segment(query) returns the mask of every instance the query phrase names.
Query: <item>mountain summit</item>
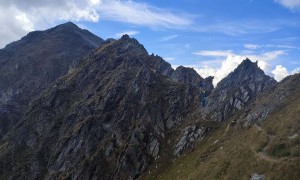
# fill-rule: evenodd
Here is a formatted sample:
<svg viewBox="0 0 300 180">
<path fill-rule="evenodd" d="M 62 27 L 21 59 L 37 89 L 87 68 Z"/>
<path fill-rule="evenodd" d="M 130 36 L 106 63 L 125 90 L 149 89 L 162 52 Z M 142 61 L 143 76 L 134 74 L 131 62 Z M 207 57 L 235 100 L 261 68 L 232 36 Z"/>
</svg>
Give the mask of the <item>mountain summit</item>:
<svg viewBox="0 0 300 180">
<path fill-rule="evenodd" d="M 252 62 L 248 59 L 245 59 L 237 68 L 226 77 L 218 83 L 216 88 L 212 92 L 208 99 L 208 104 L 203 113 L 206 117 L 215 121 L 224 121 L 236 111 L 242 109 L 249 104 L 255 100 L 258 95 L 274 87 L 276 81 L 272 78 L 268 76 L 258 67 L 257 62 Z"/>
<path fill-rule="evenodd" d="M 86 30 L 81 29 L 73 23 L 69 22 L 44 31 L 37 31 L 31 32 L 20 40 L 7 45 L 5 48 L 0 50 L 0 133 L 0 137 L 6 133 L 9 128 L 19 120 L 31 100 L 43 90 L 49 87 L 52 82 L 73 69 L 82 57 L 101 44 L 103 40 Z"/>
<path fill-rule="evenodd" d="M 31 106 L 12 132 L 8 148 L 1 152 L 0 167 L 6 167 L 0 170 L 0 174 L 6 173 L 13 178 L 41 178 L 46 177 L 51 178 L 92 179 L 101 177 L 105 179 L 133 179 L 139 176 L 149 166 L 151 159 L 157 157 L 167 133 L 183 120 L 190 113 L 200 105 L 199 96 L 199 90 L 197 86 L 177 76 L 179 80 L 172 79 L 171 74 L 167 74 L 154 67 L 161 67 L 159 63 L 165 64 L 159 57 L 150 55 L 138 41 L 125 35 L 120 40 L 106 41 L 82 60 L 76 68 L 65 76 L 56 81 L 55 86 L 48 88 Z M 19 158 L 12 164 L 8 157 L 23 153 L 25 158 Z M 202 79 L 198 74 L 194 74 L 197 78 Z M 20 164 L 19 168 L 15 169 L 16 164 Z"/>
<path fill-rule="evenodd" d="M 294 179 L 299 176 L 299 124 L 297 120 L 300 111 L 299 74 L 288 77 L 279 83 L 264 73 L 256 64 L 246 59 L 213 89 L 212 83 L 213 77 L 203 79 L 194 69 L 180 66 L 174 70 L 171 65 L 155 54 L 149 55 L 144 46 L 135 39 L 124 34 L 119 40 L 109 39 L 105 41 L 71 23 L 67 23 L 44 31 L 32 32 L 22 39 L 7 46 L 0 51 L 1 70 L 0 76 L 0 179 L 156 179 L 248 179 L 252 177 L 280 177 L 280 179 Z M 201 108 L 200 95 L 203 100 L 203 84 L 206 91 L 208 105 Z"/>
</svg>

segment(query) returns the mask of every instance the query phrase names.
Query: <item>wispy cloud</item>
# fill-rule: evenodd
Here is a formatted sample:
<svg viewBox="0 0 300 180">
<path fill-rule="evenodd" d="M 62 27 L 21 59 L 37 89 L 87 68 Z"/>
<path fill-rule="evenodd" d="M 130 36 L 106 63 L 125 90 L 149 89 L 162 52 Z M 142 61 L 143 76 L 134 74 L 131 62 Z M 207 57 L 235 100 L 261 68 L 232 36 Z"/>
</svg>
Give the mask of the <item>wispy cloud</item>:
<svg viewBox="0 0 300 180">
<path fill-rule="evenodd" d="M 259 45 L 249 44 L 245 44 L 244 47 L 248 49 L 255 49 L 259 48 Z"/>
<path fill-rule="evenodd" d="M 227 57 L 229 55 L 233 54 L 232 51 L 233 50 L 215 50 L 211 51 L 200 51 L 192 53 L 195 55 L 205 56 L 218 57 Z"/>
<path fill-rule="evenodd" d="M 193 23 L 192 16 L 184 13 L 175 13 L 168 10 L 155 7 L 145 3 L 142 3 L 129 0 L 122 1 L 110 0 L 104 0 L 98 9 L 100 16 L 104 19 L 116 21 L 124 23 L 129 23 L 137 25 L 144 26 L 152 28 L 162 28 L 181 29 L 185 29 L 189 27 Z"/>
<path fill-rule="evenodd" d="M 188 43 L 183 46 L 188 49 L 189 47 L 190 49 L 190 44 Z"/>
<path fill-rule="evenodd" d="M 176 35 L 165 36 L 160 38 L 160 41 L 168 41 L 173 39 L 179 36 L 175 34 Z"/>
<path fill-rule="evenodd" d="M 260 34 L 274 32 L 287 27 L 299 27 L 299 23 L 296 18 L 294 21 L 287 21 L 283 19 L 278 19 L 266 21 L 261 21 L 263 20 L 255 19 L 257 20 L 253 20 L 243 21 L 245 20 L 225 21 L 227 20 L 220 22 L 221 21 L 211 23 L 201 24 L 201 23 L 190 28 L 190 30 L 198 32 L 211 32 L 224 34 L 232 36 L 237 36 L 249 34 Z"/>
<path fill-rule="evenodd" d="M 16 40 L 27 34 L 29 31 L 36 30 L 46 29 L 55 25 L 60 22 L 71 21 L 80 22 L 85 21 L 94 22 L 98 22 L 102 20 L 107 20 L 130 24 L 155 29 L 187 29 L 194 23 L 194 16 L 180 11 L 171 10 L 160 8 L 145 3 L 129 0 L 72 0 L 66 1 L 56 0 L 46 1 L 0 1 L 0 20 L 2 27 L 0 34 L 0 48 L 1 48 L 8 43 Z"/>
<path fill-rule="evenodd" d="M 118 33 L 114 36 L 117 38 L 121 38 L 120 37 L 126 34 L 130 36 L 136 35 L 140 33 L 139 31 L 125 31 L 123 32 Z"/>
<path fill-rule="evenodd" d="M 250 44 L 244 44 L 244 46 L 245 48 L 253 50 L 261 48 L 278 48 L 283 49 L 281 48 L 286 49 L 300 49 L 300 47 L 293 46 L 289 45 L 282 45 L 268 44 L 264 45 Z"/>
<path fill-rule="evenodd" d="M 167 61 L 172 61 L 176 59 L 173 57 L 164 57 L 166 58 L 162 58 Z"/>
<path fill-rule="evenodd" d="M 294 69 L 291 71 L 291 74 L 300 73 L 300 67 L 298 67 Z"/>
<path fill-rule="evenodd" d="M 282 50 L 277 50 L 275 51 L 271 51 L 265 52 L 261 54 L 255 55 L 251 54 L 249 55 L 245 54 L 242 56 L 245 56 L 249 58 L 254 60 L 269 61 L 276 59 L 278 56 L 282 55 L 287 54 L 286 51 Z"/>
<path fill-rule="evenodd" d="M 287 8 L 292 9 L 290 10 L 300 9 L 300 0 L 273 0 L 276 2 Z"/>
</svg>

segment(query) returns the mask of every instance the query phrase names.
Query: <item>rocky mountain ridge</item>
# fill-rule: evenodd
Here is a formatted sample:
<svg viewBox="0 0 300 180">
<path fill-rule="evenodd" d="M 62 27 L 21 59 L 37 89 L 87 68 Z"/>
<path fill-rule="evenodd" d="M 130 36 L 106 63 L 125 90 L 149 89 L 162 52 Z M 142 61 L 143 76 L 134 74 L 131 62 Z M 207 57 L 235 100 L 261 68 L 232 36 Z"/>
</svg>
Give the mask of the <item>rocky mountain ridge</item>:
<svg viewBox="0 0 300 180">
<path fill-rule="evenodd" d="M 298 89 L 299 74 L 289 77 L 279 83 L 265 74 L 256 64 L 246 59 L 213 89 L 212 83 L 213 77 L 204 79 L 191 68 L 179 67 L 175 70 L 159 56 L 149 55 L 144 46 L 135 39 L 125 35 L 119 40 L 109 39 L 105 41 L 99 40 L 100 46 L 93 50 L 89 48 L 89 54 L 72 65 L 71 58 L 63 71 L 65 75 L 59 77 L 53 69 L 48 70 L 55 75 L 55 83 L 48 82 L 38 86 L 45 90 L 34 98 L 28 94 L 26 103 L 20 104 L 26 106 L 27 112 L 19 115 L 20 119 L 7 135 L 0 140 L 0 179 L 139 179 L 149 179 L 147 175 L 156 179 L 161 176 L 154 173 L 162 171 L 167 167 L 175 165 L 183 159 L 204 149 L 203 153 L 197 155 L 195 165 L 189 168 L 198 167 L 202 162 L 201 169 L 206 167 L 205 161 L 211 161 L 218 164 L 213 155 L 224 154 L 223 149 L 233 152 L 226 143 L 228 133 L 232 138 L 240 136 L 235 131 L 241 134 L 245 131 L 238 128 L 251 128 L 255 125 L 261 125 L 272 114 L 277 110 L 287 105 L 290 98 Z M 20 41 L 7 46 L 11 50 L 20 46 L 30 46 L 40 41 L 41 32 L 36 32 Z M 203 109 L 200 105 L 200 92 L 199 85 L 204 82 L 207 93 L 208 106 Z M 74 31 L 74 26 L 71 22 L 44 32 L 50 33 L 58 30 L 68 34 Z M 94 37 L 79 29 L 81 40 L 94 47 Z M 228 160 L 223 162 L 220 172 L 216 171 L 219 178 L 224 176 L 223 170 L 229 167 Z M 290 137 L 294 137 L 297 131 L 292 128 Z M 70 56 L 78 57 L 81 53 L 75 54 L 71 51 Z M 70 48 L 85 48 L 74 44 Z M 222 127 L 228 124 L 225 133 Z M 36 38 L 30 40 L 25 39 L 32 36 Z M 241 154 L 235 149 L 233 154 Z M 208 145 L 201 148 L 202 143 Z M 177 170 L 174 175 L 181 174 Z M 14 86 L 19 82 L 12 82 Z M 177 166 L 182 168 L 181 164 Z"/>
<path fill-rule="evenodd" d="M 20 40 L 9 44 L 4 48 L 0 50 L 0 134 L 1 138 L 10 128 L 14 124 L 20 119 L 32 99 L 41 92 L 47 88 L 56 80 L 63 75 L 70 71 L 76 66 L 80 59 L 92 50 L 102 44 L 104 40 L 96 36 L 86 30 L 82 30 L 73 23 L 69 22 L 44 31 L 37 31 L 31 32 Z"/>
<path fill-rule="evenodd" d="M 70 178 L 74 179 L 99 178 L 108 179 L 112 178 L 117 179 L 133 179 L 140 175 L 148 166 L 151 161 L 151 157 L 155 157 L 159 154 L 160 144 L 165 137 L 165 133 L 183 120 L 186 115 L 199 105 L 199 88 L 189 82 L 185 83 L 185 79 L 176 81 L 169 77 L 161 71 L 154 71 L 149 62 L 155 62 L 158 57 L 149 56 L 144 47 L 135 40 L 125 35 L 119 40 L 105 42 L 82 61 L 76 69 L 57 81 L 56 85 L 43 93 L 32 105 L 11 133 L 1 157 L 1 165 L 5 170 L 0 173 L 15 178 L 25 177 L 36 178 Z M 9 157 L 14 157 L 18 154 L 24 154 L 25 158 L 17 158 L 13 164 Z M 14 164 L 19 164 L 17 169 Z M 198 79 L 202 79 L 198 74 Z"/>
<path fill-rule="evenodd" d="M 248 59 L 246 59 L 232 72 L 226 77 L 219 82 L 216 87 L 208 98 L 208 103 L 207 107 L 203 112 L 204 117 L 211 120 L 220 122 L 225 120 L 232 116 L 235 112 L 243 109 L 252 102 L 254 102 L 258 95 L 271 89 L 275 86 L 277 82 L 272 78 L 268 76 L 258 67 L 257 62 L 255 64 Z"/>
<path fill-rule="evenodd" d="M 300 175 L 300 152 L 299 148 L 300 144 L 300 118 L 300 82 L 300 74 L 299 73 L 287 77 L 274 85 L 271 89 L 259 94 L 254 102 L 244 106 L 244 109 L 237 111 L 226 120 L 220 122 L 203 120 L 198 116 L 194 116 L 188 126 L 181 126 L 182 131 L 177 138 L 176 150 L 181 150 L 181 146 L 187 148 L 180 157 L 173 158 L 169 157 L 169 161 L 164 160 L 155 162 L 158 168 L 152 166 L 148 171 L 152 173 L 144 173 L 141 179 L 237 179 L 290 179 L 297 180 Z M 204 125 L 209 122 L 219 126 L 215 127 L 207 134 L 204 133 L 200 139 L 195 139 L 194 135 L 198 134 L 196 128 Z"/>
</svg>

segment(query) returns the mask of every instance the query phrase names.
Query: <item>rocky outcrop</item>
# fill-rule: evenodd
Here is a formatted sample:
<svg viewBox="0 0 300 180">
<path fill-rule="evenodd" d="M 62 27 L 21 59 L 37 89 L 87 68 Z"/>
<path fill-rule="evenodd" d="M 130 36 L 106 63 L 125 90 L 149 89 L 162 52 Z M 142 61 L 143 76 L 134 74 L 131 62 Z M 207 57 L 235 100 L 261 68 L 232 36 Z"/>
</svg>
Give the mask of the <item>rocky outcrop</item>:
<svg viewBox="0 0 300 180">
<path fill-rule="evenodd" d="M 193 126 L 189 126 L 185 127 L 182 131 L 182 133 L 178 141 L 175 146 L 175 149 L 173 153 L 175 156 L 179 156 L 184 152 L 193 150 L 194 146 L 194 141 L 198 141 L 203 139 L 203 137 L 212 129 L 208 127 L 201 127 L 197 128 L 194 124 Z"/>
<path fill-rule="evenodd" d="M 11 126 L 19 120 L 28 106 L 31 100 L 41 92 L 49 87 L 51 83 L 52 83 L 60 77 L 68 73 L 68 71 L 72 71 L 82 57 L 86 55 L 101 44 L 103 40 L 86 30 L 82 30 L 74 24 L 69 22 L 50 29 L 45 31 L 37 31 L 31 32 L 20 40 L 7 45 L 5 48 L 0 50 L 0 138 L 9 130 Z"/>
<path fill-rule="evenodd" d="M 257 65 L 257 61 L 255 64 L 248 59 L 246 59 L 232 72 L 225 78 L 218 83 L 216 88 L 212 91 L 211 95 L 207 99 L 208 104 L 203 113 L 204 117 L 211 120 L 216 121 L 223 121 L 232 115 L 237 111 L 244 109 L 248 105 L 255 100 L 258 95 L 269 90 L 275 86 L 276 82 L 274 79 L 264 74 L 264 73 Z"/>
<path fill-rule="evenodd" d="M 265 179 L 264 175 L 262 175 L 254 173 L 253 175 L 252 173 L 250 180 L 264 180 Z"/>
<path fill-rule="evenodd" d="M 17 178 L 38 179 L 44 178 L 49 179 L 135 179 L 147 168 L 152 158 L 159 155 L 162 142 L 167 131 L 185 119 L 187 115 L 199 106 L 198 88 L 185 83 L 180 83 L 162 74 L 159 70 L 155 71 L 148 63 L 154 56 L 149 56 L 144 47 L 135 40 L 125 35 L 119 40 L 106 42 L 79 63 L 77 68 L 64 77 L 59 79 L 54 86 L 43 92 L 41 96 L 31 104 L 29 109 L 11 133 L 6 143 L 6 148 L 1 149 L 0 162 L 0 174 L 13 179 Z"/>
<path fill-rule="evenodd" d="M 248 127 L 253 124 L 256 123 L 260 123 L 267 119 L 268 115 L 279 109 L 283 108 L 286 104 L 290 102 L 290 99 L 292 99 L 294 95 L 298 93 L 296 89 L 300 89 L 300 75 L 299 73 L 294 75 L 286 77 L 286 78 L 277 84 L 276 85 L 273 89 L 265 93 L 261 94 L 261 96 L 256 100 L 255 104 L 252 105 L 243 112 L 238 120 L 238 122 L 242 124 L 243 127 Z"/>
<path fill-rule="evenodd" d="M 149 56 L 152 58 L 147 59 L 147 63 L 152 70 L 157 73 L 159 73 L 170 78 L 174 71 L 172 68 L 170 64 L 165 61 L 159 56 L 152 54 Z"/>
<path fill-rule="evenodd" d="M 213 77 L 208 77 L 204 79 L 192 68 L 181 66 L 177 67 L 176 70 L 172 69 L 171 65 L 158 56 L 154 56 L 152 53 L 150 56 L 152 58 L 148 58 L 146 61 L 152 71 L 163 75 L 172 79 L 177 82 L 184 83 L 199 88 L 201 83 L 203 84 L 205 89 L 206 89 L 207 95 L 209 95 L 213 89 L 213 85 L 212 80 L 213 82 Z"/>
</svg>

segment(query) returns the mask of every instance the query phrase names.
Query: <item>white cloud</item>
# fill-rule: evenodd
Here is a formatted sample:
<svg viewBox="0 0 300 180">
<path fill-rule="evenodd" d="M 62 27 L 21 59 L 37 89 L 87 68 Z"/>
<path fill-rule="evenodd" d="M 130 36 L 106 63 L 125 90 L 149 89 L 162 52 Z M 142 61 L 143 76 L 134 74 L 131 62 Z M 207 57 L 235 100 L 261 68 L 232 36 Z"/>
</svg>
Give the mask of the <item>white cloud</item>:
<svg viewBox="0 0 300 180">
<path fill-rule="evenodd" d="M 160 38 L 160 41 L 168 41 L 173 39 L 179 36 L 177 35 L 171 35 L 169 36 L 165 36 Z"/>
<path fill-rule="evenodd" d="M 23 13 L 23 14 L 16 15 L 15 18 L 19 24 L 23 25 L 22 26 L 21 28 L 26 31 L 32 31 L 34 30 L 34 26 L 33 24 L 26 15 L 26 14 Z"/>
<path fill-rule="evenodd" d="M 259 45 L 249 44 L 245 44 L 244 47 L 248 49 L 255 49 L 259 48 Z"/>
<path fill-rule="evenodd" d="M 212 51 L 200 51 L 192 53 L 195 55 L 205 56 L 218 57 L 226 57 L 232 54 L 232 51 L 230 50 L 214 50 Z"/>
<path fill-rule="evenodd" d="M 139 31 L 125 31 L 123 32 L 118 33 L 114 36 L 117 38 L 121 38 L 120 37 L 126 34 L 130 36 L 136 35 L 140 33 Z"/>
<path fill-rule="evenodd" d="M 221 60 L 221 65 L 218 67 L 212 67 L 208 65 L 206 65 L 203 67 L 195 67 L 194 69 L 203 77 L 214 76 L 213 85 L 216 86 L 218 82 L 228 75 L 231 72 L 247 57 L 245 57 L 237 55 L 228 55 L 226 59 L 222 61 Z"/>
<path fill-rule="evenodd" d="M 208 77 L 209 76 L 214 76 L 215 78 L 217 70 L 216 68 L 212 68 L 208 66 L 204 66 L 203 68 L 198 68 L 194 67 L 194 68 L 199 75 L 204 78 Z M 215 87 L 215 84 L 214 85 Z"/>
<path fill-rule="evenodd" d="M 292 74 L 300 73 L 300 67 L 296 68 L 291 71 L 291 75 Z"/>
<path fill-rule="evenodd" d="M 57 22 L 64 21 L 79 21 L 81 20 L 94 22 L 99 21 L 100 16 L 98 15 L 96 7 L 102 4 L 100 0 L 75 0 L 65 1 L 55 0 L 33 1 L 18 1 L 18 2 L 10 0 L 11 1 L 0 1 L 0 18 L 1 26 L 0 37 L 1 41 L 0 44 L 0 48 L 11 42 L 19 39 L 30 31 L 44 29 L 51 27 L 57 24 Z"/>
<path fill-rule="evenodd" d="M 274 79 L 278 81 L 278 82 L 282 80 L 284 78 L 289 75 L 294 75 L 292 74 L 300 73 L 300 67 L 298 67 L 290 71 L 287 70 L 287 68 L 281 65 L 276 65 L 276 68 L 270 72 L 272 72 L 273 75 L 274 73 Z"/>
<path fill-rule="evenodd" d="M 98 5 L 102 2 L 99 0 L 89 0 L 89 3 L 92 5 Z"/>
<path fill-rule="evenodd" d="M 35 30 L 40 30 L 49 28 L 59 23 L 67 21 L 76 21 L 74 22 L 84 21 L 97 22 L 102 19 L 105 20 L 110 20 L 153 28 L 187 29 L 193 23 L 192 16 L 190 15 L 159 8 L 140 2 L 129 0 L 73 0 L 63 1 L 59 0 L 27 1 L 6 0 L 4 1 L 0 1 L 0 20 L 1 24 L 0 39 L 0 48 L 11 42 L 19 39 L 30 31 Z"/>
<path fill-rule="evenodd" d="M 257 55 L 252 54 L 248 55 L 247 54 L 243 55 L 245 56 L 252 60 L 257 61 L 266 61 L 264 62 L 270 61 L 275 59 L 279 56 L 281 55 L 288 54 L 283 50 L 277 50 L 275 51 L 271 51 L 265 52 L 261 54 L 255 54 Z"/>
<path fill-rule="evenodd" d="M 275 2 L 276 2 L 287 8 L 291 9 L 295 9 L 300 8 L 300 0 L 275 0 Z"/>
<path fill-rule="evenodd" d="M 289 73 L 287 69 L 281 65 L 277 65 L 276 67 L 272 72 L 273 75 L 274 73 L 274 79 L 278 81 L 280 81 L 284 78 L 289 75 Z"/>
<path fill-rule="evenodd" d="M 261 54 L 235 54 L 232 50 L 228 50 L 226 51 L 201 51 L 197 53 L 193 53 L 198 55 L 205 56 L 222 57 L 222 58 L 226 57 L 226 59 L 224 60 L 205 61 L 200 63 L 200 65 L 195 65 L 189 66 L 194 68 L 202 77 L 213 76 L 215 77 L 213 82 L 214 86 L 216 86 L 218 82 L 228 75 L 231 72 L 245 59 L 248 58 L 252 61 L 254 62 L 258 61 L 258 66 L 267 74 L 271 74 L 270 69 L 270 62 L 277 59 L 280 55 L 286 54 L 286 52 L 282 50 L 265 52 Z M 227 56 L 225 55 L 228 54 Z"/>
<path fill-rule="evenodd" d="M 191 15 L 184 14 L 180 13 L 173 13 L 165 9 L 161 9 L 153 6 L 151 6 L 145 3 L 139 3 L 134 1 L 128 0 L 129 1 L 105 0 L 102 4 L 98 9 L 101 16 L 105 19 L 116 21 L 124 23 L 128 23 L 154 28 L 162 28 L 181 29 L 185 29 L 189 27 L 193 23 Z"/>
<path fill-rule="evenodd" d="M 267 22 L 262 20 L 242 21 L 238 20 L 234 21 L 227 21 L 208 24 L 202 24 L 191 27 L 192 30 L 200 32 L 210 32 L 220 33 L 232 36 L 236 36 L 248 34 L 259 34 L 273 32 L 278 30 L 282 28 L 283 27 L 295 26 L 298 24 L 295 22 L 288 21 L 277 19 L 273 20 L 271 20 Z"/>
<path fill-rule="evenodd" d="M 248 44 L 244 44 L 244 46 L 245 48 L 253 50 L 261 48 L 278 48 L 283 49 L 281 48 L 288 49 L 300 49 L 299 47 L 289 45 L 277 44 L 278 45 L 274 44 L 268 44 L 262 45 Z"/>
<path fill-rule="evenodd" d="M 162 59 L 165 59 L 163 60 L 170 61 L 175 60 L 175 58 L 173 57 L 166 57 Z"/>
</svg>

